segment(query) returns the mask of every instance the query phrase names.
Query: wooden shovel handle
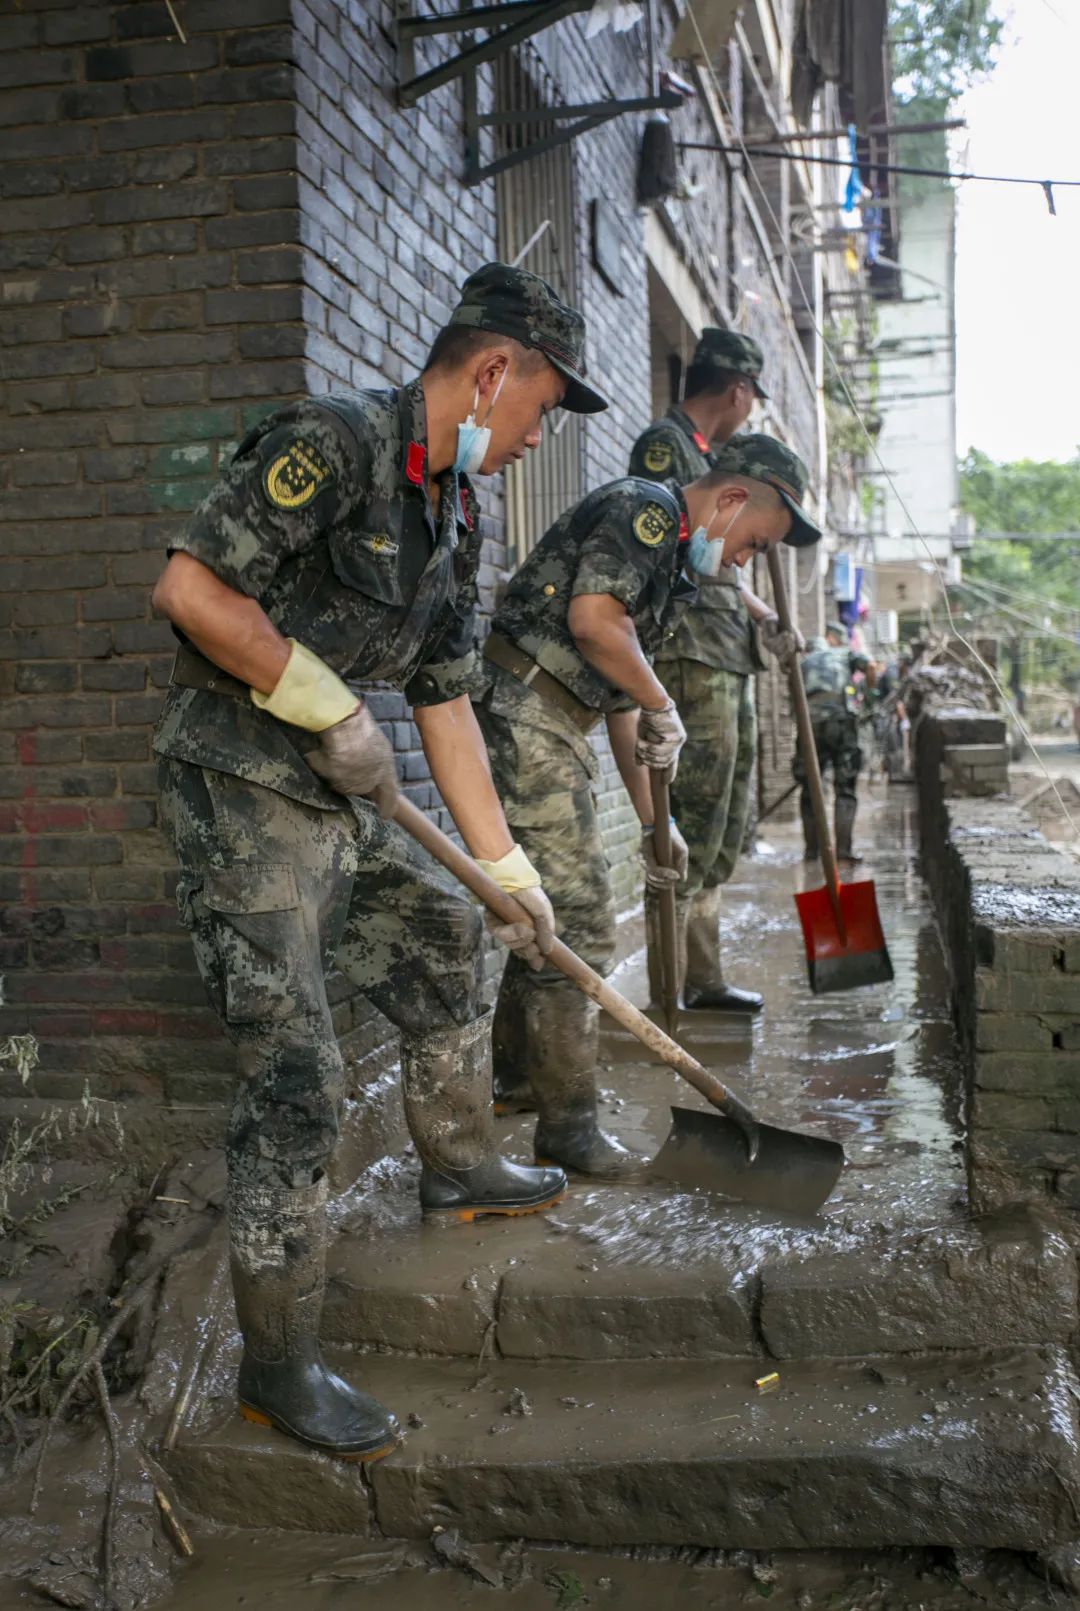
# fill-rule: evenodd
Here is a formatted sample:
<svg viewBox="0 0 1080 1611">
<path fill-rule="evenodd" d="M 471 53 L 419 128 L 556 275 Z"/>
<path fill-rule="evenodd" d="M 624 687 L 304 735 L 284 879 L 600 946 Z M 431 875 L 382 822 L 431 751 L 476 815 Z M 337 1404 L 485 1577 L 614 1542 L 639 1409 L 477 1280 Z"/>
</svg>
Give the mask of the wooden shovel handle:
<svg viewBox="0 0 1080 1611">
<path fill-rule="evenodd" d="M 681 982 L 678 967 L 678 928 L 675 884 L 666 884 L 657 891 L 661 948 L 663 1007 L 668 1033 L 673 1034 L 677 1025 L 678 1001 Z M 653 833 L 654 851 L 658 865 L 669 869 L 672 865 L 672 846 L 670 826 L 671 807 L 670 792 L 671 768 L 649 771 L 654 820 Z"/>
<path fill-rule="evenodd" d="M 738 1126 L 746 1142 L 751 1163 L 757 1155 L 759 1140 L 757 1124 L 750 1110 L 733 1092 L 631 1004 L 558 939 L 545 960 L 565 976 L 696 1089 L 709 1102 Z M 533 922 L 526 911 L 423 813 L 402 795 L 393 815 L 398 824 L 483 903 L 505 924 Z"/>
<path fill-rule="evenodd" d="M 846 943 L 846 932 L 840 904 L 838 867 L 829 826 L 828 815 L 809 706 L 803 681 L 800 662 L 796 654 L 789 669 L 789 685 L 795 713 L 799 740 L 818 838 L 819 852 L 826 884 L 842 945 Z M 780 551 L 774 546 L 768 550 L 767 560 L 780 627 L 789 632 L 794 631 Z"/>
</svg>

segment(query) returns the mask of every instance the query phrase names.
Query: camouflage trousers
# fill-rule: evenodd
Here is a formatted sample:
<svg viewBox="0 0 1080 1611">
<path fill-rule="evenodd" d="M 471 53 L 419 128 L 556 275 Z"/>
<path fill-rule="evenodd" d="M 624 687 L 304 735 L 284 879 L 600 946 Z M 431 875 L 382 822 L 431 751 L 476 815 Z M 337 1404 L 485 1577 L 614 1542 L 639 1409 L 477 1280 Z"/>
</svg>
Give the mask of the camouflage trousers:
<svg viewBox="0 0 1080 1611">
<path fill-rule="evenodd" d="M 595 796 L 598 765 L 588 741 L 566 717 L 501 671 L 493 688 L 475 706 L 490 756 L 493 776 L 512 834 L 539 872 L 555 912 L 558 936 L 602 975 L 610 970 L 616 946 L 616 920 L 608 866 L 601 839 Z M 575 987 L 552 967 L 536 972 L 511 955 L 507 961 L 499 996 L 522 1001 L 533 990 L 577 992 Z"/>
<path fill-rule="evenodd" d="M 239 1077 L 225 1142 L 231 1177 L 255 1186 L 299 1188 L 310 1185 L 328 1165 L 338 1138 L 345 1075 L 327 997 L 327 976 L 335 964 L 386 1017 L 410 1036 L 474 1021 L 481 1012 L 481 922 L 477 910 L 403 833 L 360 801 L 352 810 L 322 811 L 228 774 L 164 757 L 159 762 L 162 813 L 179 861 L 178 904 L 210 1002 L 238 1053 Z"/>
<path fill-rule="evenodd" d="M 863 754 L 858 742 L 857 718 L 843 709 L 834 707 L 818 712 L 811 700 L 811 713 L 816 753 L 823 775 L 831 766 L 837 800 L 855 800 L 857 779 L 862 765 Z M 808 799 L 805 768 L 801 751 L 797 748 L 793 763 L 793 778 L 803 786 L 803 797 Z"/>
<path fill-rule="evenodd" d="M 700 891 L 725 884 L 734 873 L 744 841 L 750 806 L 750 786 L 756 750 L 757 733 L 752 678 L 681 658 L 656 662 L 655 672 L 676 703 L 687 733 L 671 795 L 673 813 L 689 849 L 688 875 L 678 892 L 680 900 L 690 901 Z"/>
</svg>

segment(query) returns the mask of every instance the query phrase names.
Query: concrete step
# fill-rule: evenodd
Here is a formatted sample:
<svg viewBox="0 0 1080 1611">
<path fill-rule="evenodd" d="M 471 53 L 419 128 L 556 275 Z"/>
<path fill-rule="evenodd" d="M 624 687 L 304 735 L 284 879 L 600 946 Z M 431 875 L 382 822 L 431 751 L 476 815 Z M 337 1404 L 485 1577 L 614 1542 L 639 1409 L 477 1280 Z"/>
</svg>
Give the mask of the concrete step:
<svg viewBox="0 0 1080 1611">
<path fill-rule="evenodd" d="M 1078 1306 L 1076 1260 L 1065 1239 L 1025 1209 L 946 1229 L 852 1233 L 836 1223 L 789 1224 L 715 1201 L 655 1188 L 576 1187 L 552 1214 L 482 1223 L 452 1232 L 422 1227 L 416 1217 L 372 1235 L 342 1234 L 333 1249 L 323 1337 L 337 1346 L 476 1357 L 487 1340 L 506 1358 L 623 1359 L 719 1359 L 742 1355 L 784 1359 L 943 1351 L 979 1344 L 993 1348 L 1070 1340 Z"/>
<path fill-rule="evenodd" d="M 364 1474 L 241 1421 L 235 1413 L 199 1441 L 183 1445 L 167 1457 L 170 1472 L 184 1503 L 222 1523 L 425 1538 L 438 1526 L 459 1528 L 472 1540 L 521 1538 L 592 1546 L 679 1545 L 772 1550 L 894 1546 L 943 1546 L 1030 1550 L 1071 1539 L 1080 1496 L 1075 1381 L 1062 1350 L 1019 1350 L 1005 1354 L 954 1355 L 948 1362 L 912 1359 L 792 1364 L 782 1368 L 775 1392 L 758 1391 L 752 1362 L 568 1364 L 503 1361 L 478 1369 L 475 1362 L 378 1358 L 337 1362 L 412 1426 L 402 1448 Z"/>
</svg>

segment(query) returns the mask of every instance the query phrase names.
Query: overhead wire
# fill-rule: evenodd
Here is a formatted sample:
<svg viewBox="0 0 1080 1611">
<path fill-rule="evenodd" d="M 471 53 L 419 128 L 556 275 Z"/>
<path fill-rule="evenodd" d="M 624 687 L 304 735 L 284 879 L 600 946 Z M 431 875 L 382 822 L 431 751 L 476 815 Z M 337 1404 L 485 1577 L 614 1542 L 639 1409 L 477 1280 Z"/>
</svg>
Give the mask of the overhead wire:
<svg viewBox="0 0 1080 1611">
<path fill-rule="evenodd" d="M 759 192 L 813 329 L 834 372 L 871 455 L 890 488 L 915 540 L 922 546 L 939 580 L 950 629 L 986 675 L 1047 780 L 1075 837 L 1080 841 L 1080 826 L 1073 817 L 1034 742 L 1030 732 L 993 668 L 958 628 L 949 599 L 946 578 L 929 544 L 919 528 L 892 474 L 886 466 L 823 329 L 767 190 L 756 170 L 752 156 L 745 143 L 714 65 L 698 20 L 694 0 L 688 0 L 686 14 L 690 19 L 706 69 L 723 112 L 737 143 L 732 149 L 744 158 L 749 173 Z M 786 319 L 782 324 L 790 339 L 796 340 Z"/>
</svg>

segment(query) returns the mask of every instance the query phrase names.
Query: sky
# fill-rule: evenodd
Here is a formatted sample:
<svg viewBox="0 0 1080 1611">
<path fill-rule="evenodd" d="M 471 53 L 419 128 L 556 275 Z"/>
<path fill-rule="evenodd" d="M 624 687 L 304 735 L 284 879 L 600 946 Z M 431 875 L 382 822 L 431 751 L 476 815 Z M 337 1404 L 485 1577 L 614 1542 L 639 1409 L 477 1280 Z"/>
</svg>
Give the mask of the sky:
<svg viewBox="0 0 1080 1611">
<path fill-rule="evenodd" d="M 1070 458 L 1080 449 L 1080 188 L 1055 191 L 1058 217 L 1050 216 L 1043 192 L 1036 187 L 968 183 L 959 187 L 957 241 L 957 329 L 958 447 L 961 454 L 973 445 L 997 460 Z M 969 171 L 1080 180 L 1080 141 L 1077 137 L 1080 51 L 1080 0 L 1000 0 L 997 10 L 1010 18 L 992 75 L 966 93 L 959 110 L 969 127 L 954 137 L 953 164 Z"/>
</svg>

